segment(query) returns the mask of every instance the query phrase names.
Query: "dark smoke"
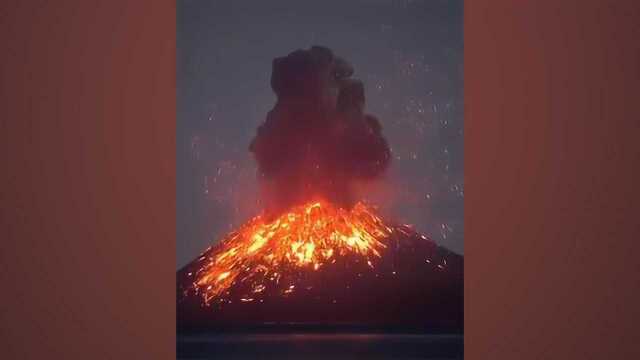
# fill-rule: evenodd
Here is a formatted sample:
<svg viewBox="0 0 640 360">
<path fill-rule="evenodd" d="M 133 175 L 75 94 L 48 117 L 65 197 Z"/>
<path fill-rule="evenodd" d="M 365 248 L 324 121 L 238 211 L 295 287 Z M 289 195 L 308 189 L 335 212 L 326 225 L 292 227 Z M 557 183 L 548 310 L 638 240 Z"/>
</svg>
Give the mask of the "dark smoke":
<svg viewBox="0 0 640 360">
<path fill-rule="evenodd" d="M 377 118 L 364 112 L 365 98 L 363 82 L 351 77 L 355 69 L 347 62 L 334 55 L 331 49 L 315 46 L 308 50 L 297 50 L 284 57 L 273 59 L 271 85 L 278 98 L 275 106 L 268 114 L 265 122 L 259 127 L 250 147 L 256 159 L 268 213 L 275 214 L 299 203 L 318 198 L 328 200 L 343 206 L 351 206 L 357 200 L 352 187 L 358 181 L 375 179 L 385 171 L 390 161 L 390 149 L 381 132 L 382 128 Z"/>
</svg>

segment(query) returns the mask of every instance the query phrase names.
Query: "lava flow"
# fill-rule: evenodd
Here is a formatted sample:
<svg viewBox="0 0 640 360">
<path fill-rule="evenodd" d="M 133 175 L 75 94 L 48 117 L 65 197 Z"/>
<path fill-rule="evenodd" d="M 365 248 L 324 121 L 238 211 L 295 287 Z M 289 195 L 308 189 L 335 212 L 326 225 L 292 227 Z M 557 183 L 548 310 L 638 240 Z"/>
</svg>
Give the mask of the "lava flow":
<svg viewBox="0 0 640 360">
<path fill-rule="evenodd" d="M 251 220 L 236 232 L 229 234 L 213 252 L 206 252 L 198 259 L 202 267 L 192 273 L 194 291 L 201 295 L 205 304 L 218 300 L 224 301 L 230 287 L 236 282 L 249 284 L 249 293 L 242 297 L 241 301 L 254 301 L 255 295 L 262 292 L 272 284 L 278 284 L 284 272 L 294 269 L 316 271 L 329 263 L 335 263 L 337 258 L 353 256 L 373 267 L 372 258 L 381 256 L 381 252 L 386 246 L 383 241 L 393 232 L 368 206 L 360 202 L 349 210 L 338 208 L 327 202 L 313 202 L 293 209 L 270 222 L 266 222 L 259 216 Z M 292 292 L 295 288 L 295 283 L 283 289 L 283 295 Z"/>
<path fill-rule="evenodd" d="M 271 324 L 325 324 L 332 327 L 338 324 L 359 324 L 363 326 L 390 326 L 408 331 L 461 331 L 463 322 L 463 257 L 443 248 L 406 225 L 399 225 L 383 220 L 372 206 L 359 202 L 351 208 L 343 208 L 325 200 L 293 207 L 271 221 L 259 216 L 252 219 L 207 250 L 177 273 L 177 292 L 178 328 L 182 331 L 227 331 L 232 328 L 253 329 Z"/>
</svg>

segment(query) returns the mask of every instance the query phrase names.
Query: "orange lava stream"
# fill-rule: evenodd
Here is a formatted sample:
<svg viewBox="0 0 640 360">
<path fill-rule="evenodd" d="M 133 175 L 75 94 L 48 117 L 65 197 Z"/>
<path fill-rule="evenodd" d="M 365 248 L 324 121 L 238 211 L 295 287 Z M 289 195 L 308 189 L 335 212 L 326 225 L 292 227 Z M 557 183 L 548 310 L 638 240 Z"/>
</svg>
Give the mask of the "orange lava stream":
<svg viewBox="0 0 640 360">
<path fill-rule="evenodd" d="M 277 281 L 281 275 L 281 270 L 287 267 L 307 268 L 311 270 L 317 270 L 328 263 L 335 262 L 336 257 L 350 254 L 361 257 L 371 266 L 370 258 L 380 256 L 380 251 L 386 247 L 382 241 L 393 231 L 363 203 L 358 203 L 350 210 L 339 208 L 324 202 L 315 202 L 293 208 L 273 221 L 267 223 L 259 216 L 249 221 L 237 231 L 229 234 L 215 250 L 209 253 L 205 252 L 199 259 L 202 264 L 194 274 L 189 274 L 194 277 L 193 285 L 196 291 L 201 294 L 206 304 L 220 297 L 236 282 L 250 281 L 252 293 L 259 294 L 269 285 L 263 280 Z M 243 299 L 241 301 L 253 301 L 253 298 Z M 292 287 L 284 292 L 293 290 Z"/>
</svg>

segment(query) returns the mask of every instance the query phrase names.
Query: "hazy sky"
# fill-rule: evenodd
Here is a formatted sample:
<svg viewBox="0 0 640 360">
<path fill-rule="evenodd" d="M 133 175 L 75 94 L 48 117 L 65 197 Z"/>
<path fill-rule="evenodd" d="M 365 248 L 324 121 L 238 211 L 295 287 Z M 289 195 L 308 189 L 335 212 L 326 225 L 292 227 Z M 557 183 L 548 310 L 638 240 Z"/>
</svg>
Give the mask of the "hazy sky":
<svg viewBox="0 0 640 360">
<path fill-rule="evenodd" d="M 177 266 L 182 267 L 225 234 L 259 212 L 255 164 L 247 147 L 256 130 L 276 101 L 270 87 L 271 59 L 311 45 L 326 46 L 353 64 L 356 77 L 365 82 L 366 112 L 374 115 L 382 122 L 383 132 L 391 147 L 394 159 L 383 183 L 371 189 L 369 200 L 380 205 L 382 213 L 395 220 L 410 224 L 440 244 L 458 253 L 463 253 L 463 193 L 463 1 L 430 0 L 254 1 L 226 0 L 214 1 L 178 0 L 177 8 Z"/>
</svg>

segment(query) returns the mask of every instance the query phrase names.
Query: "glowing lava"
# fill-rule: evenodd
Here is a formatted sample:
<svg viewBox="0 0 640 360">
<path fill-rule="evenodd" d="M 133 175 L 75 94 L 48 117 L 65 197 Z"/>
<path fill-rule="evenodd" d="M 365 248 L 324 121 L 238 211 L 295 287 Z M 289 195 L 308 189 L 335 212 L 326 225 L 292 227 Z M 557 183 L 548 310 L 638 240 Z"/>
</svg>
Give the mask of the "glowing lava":
<svg viewBox="0 0 640 360">
<path fill-rule="evenodd" d="M 247 285 L 251 292 L 240 300 L 249 303 L 255 299 L 252 295 L 262 293 L 268 287 L 278 283 L 283 273 L 292 269 L 315 271 L 341 257 L 352 256 L 373 267 L 371 260 L 381 256 L 381 252 L 386 246 L 383 242 L 394 230 L 386 225 L 371 209 L 362 203 L 357 203 L 351 210 L 343 209 L 324 202 L 315 202 L 296 207 L 272 221 L 266 222 L 259 216 L 249 221 L 237 231 L 230 234 L 212 251 L 207 251 L 198 259 L 199 265 L 198 270 L 188 274 L 193 280 L 193 290 L 202 297 L 206 305 L 216 300 L 223 301 L 231 286 L 239 282 Z M 283 295 L 293 292 L 296 288 L 293 283 L 284 290 Z"/>
</svg>

